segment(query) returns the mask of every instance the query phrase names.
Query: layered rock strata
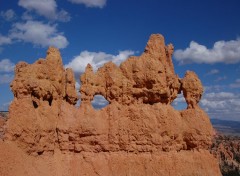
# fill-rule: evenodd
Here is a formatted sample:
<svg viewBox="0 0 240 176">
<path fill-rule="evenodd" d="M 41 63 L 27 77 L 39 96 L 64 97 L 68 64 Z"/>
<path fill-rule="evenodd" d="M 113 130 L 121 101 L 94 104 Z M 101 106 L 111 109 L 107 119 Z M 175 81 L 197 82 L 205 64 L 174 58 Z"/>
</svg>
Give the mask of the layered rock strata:
<svg viewBox="0 0 240 176">
<path fill-rule="evenodd" d="M 48 169 L 52 168 L 52 175 L 63 175 L 67 172 L 71 175 L 200 175 L 220 175 L 217 162 L 207 150 L 211 144 L 213 130 L 207 114 L 197 105 L 204 91 L 201 82 L 195 73 L 188 71 L 182 80 L 175 73 L 172 61 L 173 45 L 165 46 L 163 35 L 156 34 L 151 36 L 143 54 L 138 57 L 131 57 L 118 66 L 111 62 L 105 64 L 94 73 L 90 63 L 86 68 L 86 72 L 80 76 L 81 86 L 81 104 L 79 108 L 74 106 L 78 99 L 75 88 L 74 74 L 71 69 L 64 69 L 59 51 L 54 48 L 49 48 L 46 59 L 40 59 L 32 65 L 22 62 L 15 67 L 15 77 L 11 85 L 15 98 L 11 104 L 4 145 L 17 144 L 18 148 L 32 159 L 46 157 L 52 165 Z M 177 96 L 182 91 L 189 107 L 185 110 L 177 111 L 170 105 Z M 101 110 L 94 109 L 91 103 L 95 95 L 102 95 L 110 104 Z M 59 173 L 54 173 L 59 166 L 63 170 Z M 6 168 L 3 172 L 7 175 Z M 39 171 L 38 175 L 43 174 Z"/>
</svg>

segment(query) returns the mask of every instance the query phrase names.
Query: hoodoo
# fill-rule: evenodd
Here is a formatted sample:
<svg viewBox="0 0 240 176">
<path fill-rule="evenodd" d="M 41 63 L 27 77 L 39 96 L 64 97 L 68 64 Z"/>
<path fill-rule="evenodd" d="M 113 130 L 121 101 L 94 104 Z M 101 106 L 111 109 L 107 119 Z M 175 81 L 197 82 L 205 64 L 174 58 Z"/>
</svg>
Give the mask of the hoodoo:
<svg viewBox="0 0 240 176">
<path fill-rule="evenodd" d="M 197 75 L 191 71 L 187 71 L 184 78 L 180 79 L 175 73 L 172 58 L 173 48 L 172 44 L 165 46 L 164 37 L 159 34 L 152 34 L 142 55 L 138 57 L 132 56 L 118 66 L 111 62 L 105 64 L 95 72 L 89 63 L 85 71 L 80 77 L 81 85 L 79 98 L 76 92 L 74 75 L 72 69 L 64 69 L 59 50 L 54 48 L 48 48 L 46 59 L 40 59 L 32 64 L 21 62 L 16 65 L 15 72 L 15 77 L 10 86 L 15 97 L 9 108 L 9 117 L 4 129 L 4 137 L 0 144 L 0 175 L 9 176 L 13 175 L 26 176 L 34 175 L 38 176 L 69 175 L 100 175 L 104 176 L 111 175 L 127 175 L 200 176 L 217 176 L 221 175 L 217 161 L 207 150 L 212 144 L 213 128 L 207 115 L 198 104 L 203 92 L 203 87 Z M 95 95 L 102 95 L 110 104 L 100 110 L 93 109 L 91 103 Z M 182 91 L 187 104 L 187 109 L 179 111 L 174 109 L 171 104 Z M 80 107 L 74 106 L 80 97 L 81 103 Z"/>
</svg>

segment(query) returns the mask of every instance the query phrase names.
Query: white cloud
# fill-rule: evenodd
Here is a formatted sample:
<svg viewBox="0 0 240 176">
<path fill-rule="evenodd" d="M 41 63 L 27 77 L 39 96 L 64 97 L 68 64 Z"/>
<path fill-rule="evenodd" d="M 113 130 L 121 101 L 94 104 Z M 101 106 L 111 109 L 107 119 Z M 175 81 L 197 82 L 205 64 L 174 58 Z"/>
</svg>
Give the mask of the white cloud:
<svg viewBox="0 0 240 176">
<path fill-rule="evenodd" d="M 7 84 L 11 82 L 13 80 L 14 76 L 13 74 L 0 74 L 0 84 Z"/>
<path fill-rule="evenodd" d="M 176 99 L 172 102 L 172 105 L 175 106 L 179 105 L 179 103 L 185 103 L 186 102 L 184 96 L 183 98 L 183 94 L 179 94 Z"/>
<path fill-rule="evenodd" d="M 217 69 L 213 69 L 209 71 L 206 75 L 212 75 L 220 73 L 219 72 L 219 70 Z"/>
<path fill-rule="evenodd" d="M 182 93 L 178 95 L 176 99 L 174 99 L 174 101 L 170 104 L 177 110 L 182 110 L 187 108 L 187 105 L 184 97 Z"/>
<path fill-rule="evenodd" d="M 29 21 L 34 19 L 32 15 L 31 15 L 29 11 L 25 11 L 22 15 L 21 19 L 22 17 L 22 21 L 23 20 Z"/>
<path fill-rule="evenodd" d="M 15 64 L 13 63 L 8 59 L 2 59 L 4 60 L 0 60 L 0 72 L 13 72 L 14 70 Z"/>
<path fill-rule="evenodd" d="M 0 34 L 0 46 L 3 45 L 7 44 L 11 44 L 12 42 L 11 38 L 3 36 Z"/>
<path fill-rule="evenodd" d="M 204 91 L 207 92 L 220 92 L 225 90 L 230 86 L 226 85 L 211 85 L 207 86 L 204 86 Z"/>
<path fill-rule="evenodd" d="M 57 18 L 58 20 L 63 22 L 67 22 L 71 20 L 71 18 L 68 12 L 64 10 L 60 10 L 57 14 L 56 16 L 56 20 Z"/>
<path fill-rule="evenodd" d="M 95 95 L 93 101 L 91 102 L 94 108 L 99 109 L 100 109 L 108 105 L 109 103 L 103 96 L 99 95 Z"/>
<path fill-rule="evenodd" d="M 206 46 L 198 44 L 197 42 L 191 41 L 190 46 L 184 50 L 179 49 L 174 52 L 174 58 L 182 64 L 191 63 L 204 63 L 209 64 L 220 63 L 224 63 L 231 64 L 240 62 L 240 39 L 238 38 L 239 39 L 228 41 L 221 41 L 215 42 L 213 48 L 209 49 Z"/>
<path fill-rule="evenodd" d="M 79 54 L 81 55 L 76 56 L 72 61 L 65 65 L 66 68 L 72 68 L 75 73 L 83 73 L 88 63 L 91 64 L 94 70 L 95 71 L 105 63 L 109 61 L 111 61 L 118 65 L 123 61 L 129 57 L 129 56 L 134 54 L 134 52 L 129 50 L 124 50 L 126 51 L 120 51 L 118 55 L 106 54 L 108 53 L 102 52 L 94 52 L 84 51 Z"/>
<path fill-rule="evenodd" d="M 234 83 L 230 84 L 230 87 L 233 88 L 240 88 L 240 79 L 236 79 Z"/>
<path fill-rule="evenodd" d="M 210 92 L 212 93 L 208 93 L 204 94 L 202 100 L 200 101 L 200 105 L 202 106 L 205 111 L 207 111 L 210 116 L 210 117 L 215 118 L 227 119 L 231 120 L 237 120 L 238 117 L 239 119 L 240 109 L 240 95 L 239 93 L 225 92 Z"/>
<path fill-rule="evenodd" d="M 58 48 L 63 48 L 67 47 L 68 43 L 67 39 L 66 38 L 63 34 L 64 33 L 59 33 L 56 28 L 57 28 L 57 24 L 50 25 L 52 24 L 46 24 L 42 22 L 36 21 L 28 21 L 24 23 L 16 23 L 13 25 L 13 29 L 11 31 L 10 37 L 13 39 L 20 41 L 32 43 L 38 46 L 44 47 L 53 46 L 57 47 Z"/>
<path fill-rule="evenodd" d="M 80 89 L 80 85 L 76 80 L 75 87 L 77 91 L 78 93 L 79 91 L 78 90 Z"/>
<path fill-rule="evenodd" d="M 108 0 L 67 0 L 73 3 L 79 4 L 83 4 L 88 7 L 95 7 L 102 8 L 106 5 L 106 1 Z"/>
<path fill-rule="evenodd" d="M 10 21 L 15 19 L 16 17 L 16 16 L 15 12 L 11 9 L 10 9 L 6 11 L 1 11 L 0 15 L 2 15 L 0 16 L 6 20 L 6 21 Z"/>
<path fill-rule="evenodd" d="M 14 77 L 13 73 L 15 65 L 16 64 L 12 63 L 9 59 L 2 59 L 4 60 L 0 60 L 0 84 L 6 84 L 10 83 L 13 79 Z"/>
<path fill-rule="evenodd" d="M 216 93 L 210 92 L 212 93 L 207 93 L 203 96 L 206 98 L 209 100 L 209 99 L 214 100 L 219 100 L 223 99 L 234 98 L 235 96 L 233 93 L 229 92 L 220 92 Z"/>
<path fill-rule="evenodd" d="M 221 119 L 230 120 L 236 120 L 240 121 L 239 114 L 240 116 L 240 93 L 229 92 L 225 92 L 223 91 L 221 92 L 216 92 L 204 93 L 202 98 L 200 102 L 200 106 L 206 111 L 211 118 Z M 184 98 L 182 94 L 180 94 L 173 102 L 172 104 L 175 108 L 179 110 L 186 109 L 186 103 Z"/>
<path fill-rule="evenodd" d="M 67 11 L 61 10 L 59 13 L 57 10 L 57 4 L 55 0 L 19 0 L 18 5 L 28 10 L 29 11 L 33 11 L 37 13 L 39 15 L 46 17 L 47 19 L 63 21 L 64 22 L 66 22 L 70 20 L 70 16 Z"/>
</svg>

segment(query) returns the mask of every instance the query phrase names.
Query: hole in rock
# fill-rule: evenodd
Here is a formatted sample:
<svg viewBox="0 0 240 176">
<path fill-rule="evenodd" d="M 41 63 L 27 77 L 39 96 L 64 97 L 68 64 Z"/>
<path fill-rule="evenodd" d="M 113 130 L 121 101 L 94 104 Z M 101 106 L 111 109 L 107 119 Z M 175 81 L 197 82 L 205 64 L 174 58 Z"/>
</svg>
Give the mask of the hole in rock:
<svg viewBox="0 0 240 176">
<path fill-rule="evenodd" d="M 33 100 L 32 102 L 35 109 L 38 108 L 38 104 Z"/>
<path fill-rule="evenodd" d="M 183 110 L 187 108 L 187 104 L 184 97 L 182 91 L 180 95 L 179 93 L 177 97 L 171 104 L 176 110 Z"/>
<path fill-rule="evenodd" d="M 41 151 L 37 152 L 38 155 L 42 155 L 44 152 L 45 151 Z"/>
<path fill-rule="evenodd" d="M 53 98 L 51 96 L 48 101 L 49 102 L 49 106 L 53 105 L 52 104 Z"/>
<path fill-rule="evenodd" d="M 91 102 L 92 106 L 96 109 L 101 109 L 107 106 L 109 103 L 102 95 L 95 95 L 93 101 Z"/>
</svg>

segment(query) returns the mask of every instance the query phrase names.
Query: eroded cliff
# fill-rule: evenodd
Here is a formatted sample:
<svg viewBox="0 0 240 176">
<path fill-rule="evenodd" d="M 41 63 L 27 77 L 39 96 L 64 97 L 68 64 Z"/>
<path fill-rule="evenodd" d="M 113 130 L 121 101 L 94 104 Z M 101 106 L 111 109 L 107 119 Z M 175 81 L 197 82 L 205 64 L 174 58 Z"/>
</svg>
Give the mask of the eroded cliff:
<svg viewBox="0 0 240 176">
<path fill-rule="evenodd" d="M 150 37 L 143 54 L 138 57 L 131 57 L 118 66 L 111 62 L 105 64 L 94 73 L 91 64 L 87 66 L 84 74 L 80 78 L 81 83 L 80 94 L 81 104 L 79 108 L 74 106 L 78 99 L 75 88 L 75 82 L 73 73 L 71 69 L 64 70 L 59 50 L 53 48 L 49 48 L 46 59 L 41 59 L 33 64 L 29 64 L 22 62 L 15 67 L 15 77 L 11 85 L 15 97 L 10 106 L 9 119 L 7 123 L 4 145 L 17 144 L 18 148 L 36 162 L 35 159 L 43 161 L 43 156 L 52 166 L 38 166 L 50 170 L 48 175 L 152 175 L 221 175 L 216 160 L 207 150 L 211 145 L 213 130 L 207 114 L 197 105 L 203 93 L 203 86 L 195 73 L 188 71 L 182 80 L 175 73 L 172 61 L 173 45 L 165 46 L 163 35 L 155 34 Z M 177 111 L 170 105 L 177 96 L 182 91 L 188 105 L 187 110 Z M 109 105 L 100 110 L 93 109 L 91 103 L 95 95 L 102 95 L 109 101 Z M 9 170 L 3 169 L 2 173 L 8 174 Z M 43 171 L 37 174 L 42 175 Z"/>
</svg>

